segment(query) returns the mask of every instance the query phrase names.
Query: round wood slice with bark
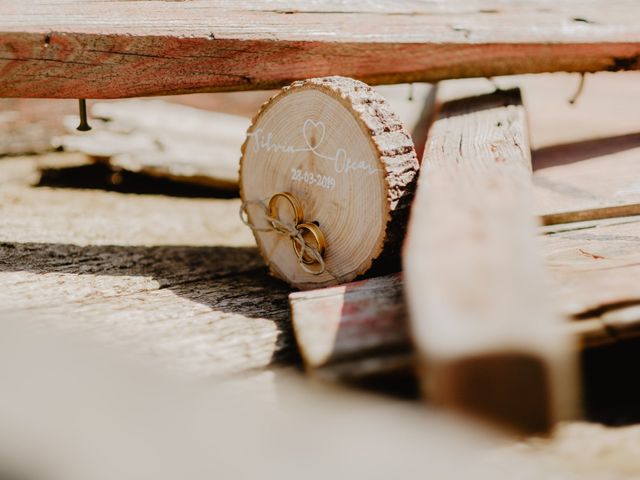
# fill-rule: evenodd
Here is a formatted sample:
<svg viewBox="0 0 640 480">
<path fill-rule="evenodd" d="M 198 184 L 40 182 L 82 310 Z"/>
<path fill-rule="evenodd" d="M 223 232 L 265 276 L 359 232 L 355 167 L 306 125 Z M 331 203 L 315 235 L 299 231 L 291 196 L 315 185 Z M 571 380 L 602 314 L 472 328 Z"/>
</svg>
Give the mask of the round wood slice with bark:
<svg viewBox="0 0 640 480">
<path fill-rule="evenodd" d="M 399 253 L 419 166 L 410 135 L 382 97 L 364 83 L 345 77 L 327 77 L 294 82 L 267 101 L 254 118 L 243 147 L 240 168 L 240 189 L 248 224 L 252 227 L 259 249 L 273 275 L 300 289 L 313 288 L 347 282 L 372 270 L 377 273 L 399 268 Z"/>
</svg>

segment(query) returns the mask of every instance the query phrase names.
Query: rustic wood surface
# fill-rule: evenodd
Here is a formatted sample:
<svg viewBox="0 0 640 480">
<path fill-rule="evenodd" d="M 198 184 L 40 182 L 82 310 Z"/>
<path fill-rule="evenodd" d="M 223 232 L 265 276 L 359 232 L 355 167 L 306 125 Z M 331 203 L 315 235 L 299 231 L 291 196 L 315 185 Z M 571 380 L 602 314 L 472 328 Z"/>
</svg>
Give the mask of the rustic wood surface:
<svg viewBox="0 0 640 480">
<path fill-rule="evenodd" d="M 308 370 L 314 373 L 316 369 L 333 370 L 336 377 L 348 378 L 374 373 L 378 374 L 399 369 L 413 368 L 413 357 L 410 346 L 402 282 L 397 274 L 349 283 L 345 285 L 290 294 L 291 319 L 300 353 Z"/>
<path fill-rule="evenodd" d="M 535 173 L 534 179 L 537 209 L 545 225 L 640 214 L 640 185 L 638 174 L 640 174 L 640 133 L 626 135 L 557 146 L 539 151 L 538 158 L 548 160 L 553 163 L 545 168 L 541 166 Z"/>
<path fill-rule="evenodd" d="M 546 262 L 557 284 L 557 292 L 560 296 L 563 311 L 567 314 L 583 318 L 635 303 L 640 299 L 640 291 L 638 283 L 638 234 L 640 226 L 638 217 L 620 218 L 615 222 L 604 220 L 572 224 L 573 228 L 564 230 L 544 236 Z"/>
<path fill-rule="evenodd" d="M 640 27 L 636 20 L 640 13 L 637 3 L 627 0 L 608 2 L 593 0 L 579 3 L 545 0 L 536 2 L 488 0 L 471 4 L 461 1 L 410 2 L 346 0 L 302 2 L 230 1 L 153 2 L 71 1 L 41 0 L 28 9 L 19 0 L 1 0 L 0 5 L 0 96 L 25 97 L 109 98 L 222 90 L 274 88 L 301 78 L 332 75 L 352 76 L 370 83 L 392 83 L 553 71 L 614 71 L 639 69 Z"/>
<path fill-rule="evenodd" d="M 0 155 L 23 155 L 44 153 L 53 150 L 53 137 L 66 134 L 68 125 L 64 122 L 70 115 L 75 117 L 75 128 L 79 122 L 77 100 L 63 99 L 52 101 L 43 99 L 0 98 Z M 168 103 L 182 105 L 209 111 L 226 113 L 232 115 L 251 118 L 263 102 L 274 93 L 267 91 L 255 91 L 253 92 L 223 92 L 207 94 L 178 95 L 166 97 L 157 97 Z M 95 125 L 95 121 L 90 116 L 90 124 Z M 93 107 L 93 102 L 88 102 L 89 109 Z"/>
<path fill-rule="evenodd" d="M 605 73 L 587 75 L 582 93 L 572 105 L 568 101 L 574 94 L 578 85 L 578 76 L 566 74 L 503 77 L 489 82 L 485 78 L 440 82 L 438 98 L 449 100 L 480 92 L 489 94 L 497 86 L 504 88 L 521 87 L 523 94 L 523 101 L 530 117 L 535 210 L 545 223 L 549 224 L 637 214 L 640 210 L 634 172 L 638 169 L 636 160 L 640 152 L 640 123 L 637 112 L 640 107 L 640 99 L 636 93 L 640 75 L 636 72 L 615 74 Z"/>
<path fill-rule="evenodd" d="M 260 250 L 273 274 L 296 287 L 305 289 L 348 282 L 372 269 L 399 269 L 399 255 L 419 165 L 414 151 L 412 139 L 385 99 L 364 83 L 344 77 L 329 77 L 295 82 L 265 104 L 253 121 L 242 149 L 240 168 L 240 192 Z M 317 222 L 325 237 L 324 270 L 317 262 L 306 270 L 302 268 L 289 235 L 276 233 L 267 219 L 264 207 L 276 193 L 289 192 L 298 199 L 304 210 L 301 223 Z M 290 209 L 285 205 L 278 213 L 284 223 L 294 226 Z"/>
<path fill-rule="evenodd" d="M 408 319 L 402 277 L 397 273 L 338 286 L 290 294 L 291 318 L 299 350 L 306 367 L 313 374 L 320 368 L 323 378 L 347 379 L 399 370 L 408 371 L 415 367 L 411 337 L 407 325 Z M 618 264 L 613 273 L 600 280 L 597 271 L 584 278 L 585 268 L 581 261 L 583 256 L 600 259 L 580 247 L 563 250 L 564 262 L 559 266 L 556 245 L 559 241 L 544 239 L 544 243 L 549 259 L 549 269 L 558 280 L 554 299 L 573 321 L 560 324 L 557 334 L 571 336 L 580 350 L 632 339 L 640 334 L 640 290 L 635 283 L 637 256 L 629 252 L 619 252 Z M 635 233 L 640 230 L 640 219 L 633 219 Z M 596 224 L 587 228 L 605 228 Z M 611 265 L 603 265 L 605 272 Z M 594 295 L 594 285 L 599 288 Z"/>
<path fill-rule="evenodd" d="M 0 247 L 3 320 L 10 316 L 74 334 L 93 337 L 98 343 L 121 347 L 119 355 L 132 355 L 136 365 L 143 359 L 163 370 L 173 370 L 182 378 L 195 376 L 214 391 L 211 375 L 242 374 L 233 381 L 245 397 L 264 405 L 264 400 L 292 408 L 292 392 L 283 389 L 278 366 L 293 364 L 294 348 L 286 314 L 289 289 L 267 277 L 250 234 L 237 219 L 238 200 L 173 197 L 170 188 L 161 195 L 120 194 L 87 188 L 50 188 L 40 182 L 39 168 L 66 176 L 67 169 L 89 164 L 82 155 L 56 154 L 48 156 L 0 159 Z M 112 416 L 102 414 L 122 405 L 141 405 L 137 413 L 150 411 L 154 399 L 171 397 L 166 395 L 149 396 L 145 384 L 109 381 L 126 377 L 131 367 L 108 377 L 83 370 L 97 388 L 74 390 L 59 387 L 50 356 L 28 371 L 24 360 L 36 360 L 31 350 L 15 350 L 2 321 L 2 401 L 0 456 L 12 445 L 56 445 L 57 467 L 47 465 L 46 476 L 59 471 L 62 478 L 89 478 L 87 469 L 78 472 L 80 457 L 76 448 L 104 427 L 121 443 L 141 417 L 123 417 L 118 409 Z M 362 458 L 371 458 L 372 449 L 359 441 L 387 438 L 389 446 L 415 448 L 416 464 L 409 463 L 408 449 L 399 448 L 387 472 L 397 474 L 399 465 L 411 472 L 433 473 L 434 464 L 424 465 L 425 445 L 441 446 L 444 433 L 434 416 L 422 410 L 402 421 L 394 403 L 384 399 L 377 407 L 365 406 L 361 397 L 342 405 L 340 392 L 332 390 L 323 395 L 312 389 L 297 401 L 302 414 L 287 430 L 299 444 L 301 424 L 316 434 L 319 427 L 332 432 L 325 445 L 335 445 L 337 430 L 341 439 L 332 454 L 353 466 L 352 445 L 363 445 Z M 516 477 L 524 479 L 554 478 L 590 480 L 631 479 L 638 476 L 638 427 L 608 428 L 593 424 L 571 423 L 558 426 L 551 439 L 519 442 L 490 454 L 490 462 L 510 466 Z M 217 438 L 226 456 L 215 459 L 214 473 L 220 474 L 230 448 L 228 436 L 216 437 L 227 408 L 206 400 L 204 409 L 198 410 L 197 421 L 209 434 L 206 454 L 199 459 L 178 457 L 176 448 L 167 451 L 166 458 L 175 459 L 181 476 L 186 466 L 204 467 L 210 463 L 213 442 Z M 270 462 L 277 451 L 292 451 L 273 439 L 274 423 L 262 424 L 275 413 L 257 414 L 255 406 L 227 416 L 235 429 L 239 418 L 249 418 L 246 436 L 241 434 L 242 458 L 247 458 L 247 440 L 257 437 L 254 451 L 264 455 L 266 443 L 274 447 L 266 453 Z M 172 474 L 169 465 L 136 454 L 137 464 L 121 450 L 108 449 L 106 454 L 91 457 L 107 472 L 116 464 L 126 471 L 158 465 Z M 592 234 L 631 219 L 616 219 L 546 227 L 545 232 L 585 233 L 584 226 L 593 226 Z M 100 417 L 120 421 L 98 421 L 87 412 L 86 392 L 103 399 Z M 162 418 L 176 418 L 181 424 L 193 403 L 172 403 Z M 630 259 L 634 254 L 629 242 L 638 233 L 628 230 L 614 235 Z M 46 420 L 58 419 L 48 435 L 23 429 L 35 420 L 44 425 Z M 599 255 L 594 238 L 566 239 L 572 249 L 591 242 L 589 253 Z M 50 394 L 55 393 L 74 414 L 71 418 L 60 414 Z M 73 355 L 69 366 L 87 368 L 89 353 Z M 164 422 L 160 431 L 141 428 L 151 439 L 168 437 Z M 243 303 L 242 292 L 228 286 L 217 292 L 225 280 L 231 284 L 238 278 L 247 295 Z M 603 313 L 633 315 L 633 305 Z M 80 429 L 69 431 L 67 419 L 73 418 Z M 33 387 L 29 396 L 19 396 L 27 383 Z M 177 435 L 182 446 L 196 437 Z M 183 381 L 168 391 L 185 392 Z M 577 252 L 578 261 L 598 262 Z M 119 310 L 117 298 L 127 302 L 127 310 Z M 77 422 L 79 412 L 86 412 L 86 422 Z M 345 436 L 345 425 L 353 425 L 352 435 Z M 628 282 L 635 282 L 630 261 Z M 60 431 L 67 431 L 66 442 L 60 442 Z M 138 390 L 146 389 L 142 406 Z M 34 408 L 26 408 L 25 397 L 33 402 Z M 229 467 L 237 474 L 235 456 Z M 340 405 L 337 410 L 323 410 L 329 405 Z M 300 385 L 297 392 L 308 391 L 308 385 Z M 18 375 L 27 371 L 31 382 Z M 36 468 L 31 454 L 26 460 Z M 123 400 L 114 404 L 112 394 Z M 380 431 L 381 420 L 389 430 Z M 390 452 L 383 446 L 382 459 Z M 419 438 L 407 432 L 423 432 Z M 156 470 L 152 478 L 164 478 Z M 588 286 L 586 280 L 583 284 L 586 299 Z M 446 458 L 449 467 L 455 459 Z M 8 260 L 15 251 L 15 262 Z"/>
<path fill-rule="evenodd" d="M 525 111 L 517 89 L 446 103 L 439 113 L 429 133 L 403 256 L 409 312 L 416 347 L 425 364 L 423 378 L 428 394 L 438 402 L 526 431 L 545 431 L 558 419 L 572 414 L 576 405 L 577 383 L 573 369 L 575 352 L 568 337 L 558 334 L 560 317 L 551 304 L 542 265 L 542 255 L 535 239 L 536 227 L 531 200 L 531 164 Z M 481 384 L 493 385 L 491 396 L 483 397 L 476 387 Z"/>
<path fill-rule="evenodd" d="M 238 166 L 241 148 L 250 121 L 243 117 L 217 112 L 211 112 L 157 100 L 128 100 L 119 102 L 97 103 L 92 106 L 91 113 L 96 118 L 91 121 L 93 130 L 86 132 L 75 131 L 78 121 L 76 117 L 68 117 L 66 122 L 69 133 L 54 141 L 66 151 L 80 152 L 105 161 L 113 168 L 191 183 L 206 185 L 228 190 L 238 190 Z"/>
<path fill-rule="evenodd" d="M 109 344 L 124 346 L 129 352 L 167 369 L 198 377 L 253 370 L 284 362 L 294 354 L 288 318 L 287 287 L 269 277 L 249 232 L 238 218 L 239 201 L 148 195 L 130 195 L 87 189 L 50 188 L 38 185 L 39 169 L 63 169 L 88 162 L 81 155 L 56 154 L 46 157 L 17 157 L 0 162 L 0 209 L 2 220 L 0 227 L 0 316 L 27 311 L 32 320 L 69 331 L 87 334 Z"/>
</svg>

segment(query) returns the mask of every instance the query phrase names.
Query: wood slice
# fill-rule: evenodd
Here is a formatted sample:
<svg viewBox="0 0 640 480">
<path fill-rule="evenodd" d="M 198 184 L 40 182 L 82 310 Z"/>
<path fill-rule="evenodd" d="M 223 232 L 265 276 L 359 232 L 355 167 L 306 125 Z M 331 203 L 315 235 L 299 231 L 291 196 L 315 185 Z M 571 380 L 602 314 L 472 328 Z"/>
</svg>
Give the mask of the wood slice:
<svg viewBox="0 0 640 480">
<path fill-rule="evenodd" d="M 248 131 L 240 166 L 240 189 L 250 223 L 260 229 L 269 227 L 263 208 L 253 202 L 267 202 L 277 192 L 290 192 L 302 203 L 304 222 L 316 222 L 326 237 L 325 263 L 326 271 L 319 275 L 310 274 L 301 267 L 289 237 L 272 232 L 254 231 L 259 248 L 273 275 L 298 288 L 305 289 L 347 282 L 375 267 L 379 270 L 390 269 L 397 263 L 409 206 L 413 195 L 418 163 L 411 138 L 396 115 L 392 113 L 384 99 L 364 83 L 344 77 L 327 77 L 296 82 L 285 88 L 263 105 Z M 292 214 L 286 219 L 285 204 L 278 212 L 281 219 L 292 224 Z"/>
</svg>

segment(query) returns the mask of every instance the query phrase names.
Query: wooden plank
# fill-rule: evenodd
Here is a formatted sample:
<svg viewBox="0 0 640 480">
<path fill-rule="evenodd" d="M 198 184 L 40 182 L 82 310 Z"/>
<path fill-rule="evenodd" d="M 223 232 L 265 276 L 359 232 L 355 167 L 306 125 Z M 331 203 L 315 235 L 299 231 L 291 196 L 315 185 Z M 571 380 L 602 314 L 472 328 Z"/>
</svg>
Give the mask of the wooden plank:
<svg viewBox="0 0 640 480">
<path fill-rule="evenodd" d="M 557 419 L 575 412 L 577 384 L 574 369 L 574 350 L 566 336 L 558 334 L 560 317 L 550 304 L 541 255 L 535 238 L 536 226 L 531 203 L 531 164 L 525 113 L 518 89 L 447 103 L 430 130 L 404 252 L 404 265 L 411 324 L 415 342 L 423 364 L 425 389 L 435 401 L 511 427 L 531 432 L 547 431 Z"/>
<path fill-rule="evenodd" d="M 412 369 L 413 358 L 406 321 L 406 313 L 401 279 L 397 274 L 348 283 L 344 285 L 289 294 L 292 323 L 301 355 L 309 372 L 343 379 Z"/>
<path fill-rule="evenodd" d="M 543 238 L 546 262 L 557 286 L 555 290 L 564 313 L 579 318 L 587 318 L 600 315 L 610 310 L 635 304 L 640 300 L 640 287 L 637 281 L 640 270 L 640 256 L 637 251 L 640 240 L 640 217 L 630 217 L 616 222 L 600 221 L 584 225 L 574 223 L 573 228 L 551 233 Z"/>
<path fill-rule="evenodd" d="M 412 341 L 407 326 L 407 314 L 404 296 L 404 283 L 400 275 L 392 274 L 337 286 L 303 292 L 295 292 L 289 295 L 291 315 L 296 341 L 307 371 L 314 376 L 331 380 L 349 380 L 391 374 L 411 374 L 415 366 Z M 589 297 L 606 302 L 611 300 L 602 296 L 599 283 L 580 282 L 581 268 L 572 276 L 566 275 L 561 279 L 565 284 L 553 290 L 560 292 L 557 299 L 574 321 L 558 325 L 558 335 L 569 335 L 581 350 L 627 340 L 640 335 L 640 293 L 640 289 L 632 296 L 613 303 L 604 303 L 588 311 L 571 310 L 576 304 L 571 298 Z M 615 273 L 631 284 L 636 271 Z"/>
<path fill-rule="evenodd" d="M 640 213 L 637 177 L 640 172 L 637 160 L 640 154 L 640 134 L 638 130 L 637 112 L 640 107 L 640 100 L 636 94 L 639 77 L 637 71 L 618 74 L 601 73 L 587 76 L 582 94 L 575 105 L 568 102 L 578 86 L 578 76 L 565 74 L 518 76 L 494 79 L 493 84 L 484 79 L 470 79 L 441 82 L 439 96 L 444 99 L 456 99 L 476 92 L 489 93 L 494 90 L 496 84 L 502 88 L 521 87 L 527 108 L 531 135 L 535 212 L 542 217 L 543 223 L 550 224 L 629 215 Z"/>
<path fill-rule="evenodd" d="M 638 180 L 640 152 L 640 133 L 624 135 L 548 147 L 537 151 L 536 156 L 538 168 L 534 174 L 536 208 L 545 225 L 640 214 L 640 184 Z"/>
<path fill-rule="evenodd" d="M 288 289 L 268 276 L 249 231 L 239 220 L 239 199 L 188 198 L 154 195 L 122 194 L 95 189 L 53 188 L 38 185 L 39 169 L 56 169 L 62 176 L 66 167 L 79 165 L 83 157 L 65 154 L 5 159 L 0 163 L 0 207 L 3 219 L 0 230 L 0 317 L 17 316 L 37 325 L 54 329 L 119 350 L 128 357 L 186 377 L 199 378 L 234 374 L 290 363 L 294 357 L 287 302 Z"/>
<path fill-rule="evenodd" d="M 392 83 L 553 71 L 631 70 L 640 68 L 640 25 L 636 22 L 640 8 L 634 1 L 539 2 L 488 0 L 470 5 L 462 1 L 444 2 L 345 1 L 279 2 L 227 0 L 178 2 L 114 1 L 73 1 L 41 0 L 32 9 L 17 0 L 1 0 L 0 5 L 0 97 L 109 98 L 221 90 L 273 88 L 303 78 L 336 75 L 350 76 L 371 83 Z"/>
</svg>

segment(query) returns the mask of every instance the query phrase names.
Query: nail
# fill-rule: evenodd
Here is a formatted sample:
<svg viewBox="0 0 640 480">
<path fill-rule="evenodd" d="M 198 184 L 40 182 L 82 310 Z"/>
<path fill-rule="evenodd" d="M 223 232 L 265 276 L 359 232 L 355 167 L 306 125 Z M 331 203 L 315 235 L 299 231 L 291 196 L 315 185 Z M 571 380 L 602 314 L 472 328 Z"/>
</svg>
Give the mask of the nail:
<svg viewBox="0 0 640 480">
<path fill-rule="evenodd" d="M 86 103 L 86 99 L 79 99 L 79 107 L 80 123 L 76 130 L 81 131 L 89 131 L 93 128 L 88 124 L 87 118 Z"/>
</svg>

